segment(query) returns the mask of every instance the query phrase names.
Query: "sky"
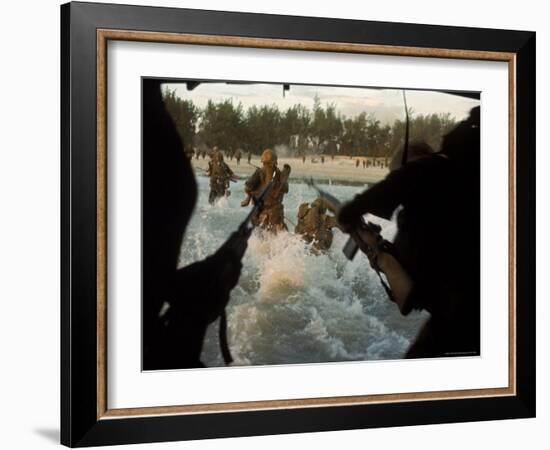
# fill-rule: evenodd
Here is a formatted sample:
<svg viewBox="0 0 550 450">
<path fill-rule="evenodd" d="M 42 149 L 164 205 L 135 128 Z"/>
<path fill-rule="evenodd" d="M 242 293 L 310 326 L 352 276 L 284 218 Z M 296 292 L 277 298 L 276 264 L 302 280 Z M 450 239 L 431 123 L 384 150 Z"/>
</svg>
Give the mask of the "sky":
<svg viewBox="0 0 550 450">
<path fill-rule="evenodd" d="M 282 112 L 297 104 L 301 104 L 312 110 L 315 94 L 319 96 L 322 105 L 333 103 L 341 114 L 351 118 L 363 112 L 371 113 L 383 123 L 392 123 L 397 119 L 404 119 L 403 91 L 398 89 L 376 89 L 349 87 L 342 87 L 307 85 L 290 85 L 290 90 L 283 95 L 283 89 L 281 84 L 267 84 L 263 83 L 243 84 L 230 84 L 221 82 L 199 84 L 193 91 L 188 91 L 184 83 L 169 83 L 165 85 L 171 90 L 175 90 L 177 95 L 183 99 L 190 99 L 199 107 L 204 107 L 210 99 L 216 102 L 231 98 L 235 104 L 242 103 L 245 110 L 254 105 L 277 105 Z M 479 105 L 479 101 L 450 94 L 431 91 L 407 90 L 406 95 L 408 106 L 413 109 L 413 114 L 449 113 L 458 120 L 465 118 L 472 107 Z"/>
</svg>

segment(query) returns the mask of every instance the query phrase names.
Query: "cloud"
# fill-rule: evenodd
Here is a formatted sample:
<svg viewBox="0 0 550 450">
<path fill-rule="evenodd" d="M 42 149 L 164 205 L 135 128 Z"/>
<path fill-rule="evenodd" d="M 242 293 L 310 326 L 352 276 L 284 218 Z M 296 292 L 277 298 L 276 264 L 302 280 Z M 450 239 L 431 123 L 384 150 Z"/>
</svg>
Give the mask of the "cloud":
<svg viewBox="0 0 550 450">
<path fill-rule="evenodd" d="M 168 88 L 175 89 L 177 95 L 185 99 L 190 99 L 199 107 L 205 107 L 208 100 L 219 101 L 230 99 L 236 104 L 241 103 L 245 109 L 255 105 L 276 105 L 283 111 L 297 104 L 301 104 L 311 109 L 317 95 L 322 105 L 334 104 L 339 113 L 348 117 L 354 117 L 363 112 L 373 115 L 383 123 L 392 123 L 397 119 L 402 119 L 404 115 L 403 91 L 399 89 L 382 89 L 338 86 L 292 85 L 283 98 L 283 84 L 253 83 L 248 84 L 216 82 L 214 83 L 202 83 L 192 91 L 188 91 L 185 85 L 180 83 L 167 84 Z M 407 104 L 416 114 L 449 113 L 458 120 L 464 119 L 472 107 L 479 104 L 478 101 L 458 96 L 431 91 L 407 91 Z"/>
</svg>

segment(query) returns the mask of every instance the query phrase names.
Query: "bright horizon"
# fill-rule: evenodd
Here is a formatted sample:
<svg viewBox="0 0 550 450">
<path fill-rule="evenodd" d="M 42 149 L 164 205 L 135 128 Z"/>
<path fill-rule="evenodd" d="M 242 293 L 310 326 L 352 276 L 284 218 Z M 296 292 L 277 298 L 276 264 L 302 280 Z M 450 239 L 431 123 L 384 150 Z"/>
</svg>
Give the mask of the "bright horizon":
<svg viewBox="0 0 550 450">
<path fill-rule="evenodd" d="M 290 90 L 283 95 L 283 85 L 262 83 L 246 84 L 230 84 L 223 82 L 200 83 L 193 91 L 188 91 L 184 83 L 166 83 L 162 86 L 174 91 L 180 99 L 191 100 L 200 108 L 204 108 L 209 100 L 220 102 L 230 98 L 237 106 L 240 102 L 245 110 L 253 106 L 276 105 L 282 113 L 292 106 L 300 104 L 312 110 L 316 93 L 322 106 L 333 103 L 338 113 L 347 117 L 354 117 L 363 112 L 371 114 L 383 124 L 391 124 L 397 119 L 404 120 L 403 89 L 379 89 L 356 87 L 341 87 L 310 85 L 290 85 Z M 407 105 L 413 110 L 413 117 L 418 114 L 442 114 L 449 113 L 458 121 L 467 117 L 470 109 L 480 104 L 479 100 L 433 91 L 406 90 Z"/>
</svg>

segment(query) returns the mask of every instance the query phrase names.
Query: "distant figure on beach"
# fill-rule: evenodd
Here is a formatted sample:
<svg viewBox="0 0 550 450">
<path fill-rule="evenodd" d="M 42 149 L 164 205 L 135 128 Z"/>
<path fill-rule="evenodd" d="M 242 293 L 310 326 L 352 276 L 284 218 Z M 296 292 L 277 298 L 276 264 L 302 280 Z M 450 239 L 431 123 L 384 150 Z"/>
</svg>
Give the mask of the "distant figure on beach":
<svg viewBox="0 0 550 450">
<path fill-rule="evenodd" d="M 325 160 L 325 158 L 323 154 L 321 157 L 321 163 L 324 164 Z"/>
<path fill-rule="evenodd" d="M 305 164 L 306 160 L 306 156 L 304 155 L 303 154 L 302 159 L 303 164 Z"/>
<path fill-rule="evenodd" d="M 359 165 L 359 161 L 360 163 L 359 159 L 356 159 L 355 165 L 356 169 Z"/>
<path fill-rule="evenodd" d="M 239 149 L 238 148 L 235 152 L 235 158 L 237 162 L 237 166 L 238 165 L 240 164 L 241 154 L 241 150 Z"/>
<path fill-rule="evenodd" d="M 431 316 L 407 352 L 407 358 L 480 355 L 480 168 L 479 163 L 480 141 L 480 107 L 474 107 L 467 119 L 460 123 L 444 137 L 441 151 L 417 158 L 394 170 L 383 180 L 357 196 L 339 210 L 338 221 L 343 231 L 357 233 L 369 247 L 366 252 L 387 278 L 395 302 L 403 315 L 407 315 L 414 309 L 427 311 Z M 398 230 L 391 252 L 381 249 L 375 240 L 358 225 L 360 218 L 369 213 L 389 219 L 400 204 L 402 208 L 397 218 Z"/>
<path fill-rule="evenodd" d="M 287 227 L 284 220 L 284 214 L 283 197 L 289 191 L 288 183 L 288 179 L 291 169 L 289 165 L 285 164 L 282 171 L 277 167 L 277 157 L 276 152 L 270 149 L 265 149 L 261 156 L 262 167 L 257 169 L 245 183 L 245 193 L 250 197 L 241 203 L 242 206 L 247 206 L 251 196 L 253 200 L 261 193 L 271 180 L 273 180 L 273 186 L 270 192 L 264 199 L 264 206 L 261 212 L 257 216 L 252 219 L 253 224 L 269 231 L 277 232 L 287 230 Z"/>
<path fill-rule="evenodd" d="M 313 248 L 317 251 L 325 251 L 330 248 L 333 240 L 332 228 L 337 226 L 336 217 L 327 214 L 327 210 L 322 199 L 318 198 L 310 204 L 306 203 L 302 203 L 299 207 L 297 218 L 297 224 L 295 227 L 295 233 L 300 234 L 307 243 L 313 242 Z"/>
<path fill-rule="evenodd" d="M 251 159 L 252 155 L 250 151 L 249 150 L 247 157 L 247 161 L 249 165 L 251 163 Z"/>
<path fill-rule="evenodd" d="M 232 179 L 234 179 L 234 174 L 227 164 L 224 161 L 222 153 L 215 147 L 208 165 L 207 174 L 210 178 L 210 184 L 209 203 L 212 204 L 219 198 L 226 196 L 228 192 L 229 184 Z"/>
</svg>

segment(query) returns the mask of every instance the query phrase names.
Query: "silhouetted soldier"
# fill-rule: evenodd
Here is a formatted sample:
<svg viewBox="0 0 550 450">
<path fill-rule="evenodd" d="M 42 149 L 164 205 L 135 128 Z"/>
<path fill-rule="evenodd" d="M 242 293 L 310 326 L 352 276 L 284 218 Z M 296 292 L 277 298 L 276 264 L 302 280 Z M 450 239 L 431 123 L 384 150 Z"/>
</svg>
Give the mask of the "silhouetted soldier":
<svg viewBox="0 0 550 450">
<path fill-rule="evenodd" d="M 470 112 L 470 117 L 445 136 L 441 151 L 408 163 L 391 173 L 382 181 L 356 197 L 339 210 L 338 220 L 344 231 L 357 230 L 358 219 L 368 212 L 388 220 L 399 205 L 404 206 L 398 217 L 398 232 L 394 244 L 395 252 L 376 251 L 370 258 L 386 275 L 393 293 L 393 299 L 405 316 L 413 309 L 424 309 L 432 315 L 407 353 L 407 357 L 423 357 L 479 354 L 480 348 L 480 196 L 479 161 L 480 157 L 479 106 Z M 371 238 L 362 232 L 361 236 L 367 241 Z"/>
<path fill-rule="evenodd" d="M 186 226 L 190 220 L 197 196 L 197 186 L 190 163 L 182 151 L 182 144 L 172 121 L 166 112 L 162 101 L 159 81 L 144 79 L 143 84 L 143 291 L 143 370 L 150 370 L 201 367 L 200 355 L 207 326 L 219 317 L 230 298 L 230 292 L 237 282 L 240 275 L 242 256 L 246 248 L 246 241 L 234 234 L 223 244 L 217 252 L 203 260 L 178 270 L 178 259 Z"/>
</svg>

